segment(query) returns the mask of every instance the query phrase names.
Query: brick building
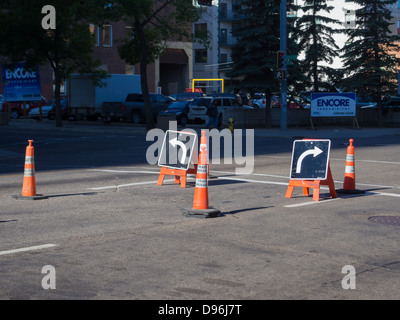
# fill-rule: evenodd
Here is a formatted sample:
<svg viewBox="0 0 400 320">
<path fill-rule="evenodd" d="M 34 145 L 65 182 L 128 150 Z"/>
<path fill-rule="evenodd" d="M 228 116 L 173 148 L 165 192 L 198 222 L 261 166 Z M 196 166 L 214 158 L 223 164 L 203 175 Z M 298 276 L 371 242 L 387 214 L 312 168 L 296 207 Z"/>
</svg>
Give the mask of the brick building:
<svg viewBox="0 0 400 320">
<path fill-rule="evenodd" d="M 189 83 L 193 73 L 192 42 L 168 41 L 165 52 L 153 63 L 147 65 L 148 79 L 148 84 L 150 92 L 156 92 L 158 90 L 167 95 L 184 91 L 190 87 Z M 101 68 L 105 70 L 110 74 L 140 74 L 140 67 L 129 65 L 119 56 L 118 49 L 118 41 L 126 36 L 129 29 L 124 22 L 114 22 L 101 27 L 93 25 L 89 25 L 90 30 L 95 34 L 96 43 L 93 49 L 93 56 L 101 61 Z M 54 85 L 54 79 L 51 67 L 49 64 L 40 66 L 40 72 L 42 95 L 49 99 L 53 99 Z M 67 93 L 68 88 L 62 86 L 62 96 Z M 3 86 L 2 79 L 0 79 L 0 93 L 3 94 Z"/>
</svg>

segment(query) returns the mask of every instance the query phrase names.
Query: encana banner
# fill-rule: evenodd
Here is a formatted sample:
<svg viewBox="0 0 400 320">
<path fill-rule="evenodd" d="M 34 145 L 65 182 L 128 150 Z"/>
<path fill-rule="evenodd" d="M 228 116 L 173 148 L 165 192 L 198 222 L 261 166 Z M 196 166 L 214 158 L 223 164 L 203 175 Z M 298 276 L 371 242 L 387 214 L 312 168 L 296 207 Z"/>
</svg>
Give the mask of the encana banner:
<svg viewBox="0 0 400 320">
<path fill-rule="evenodd" d="M 311 93 L 311 117 L 337 117 L 339 116 L 352 117 L 356 116 L 356 93 L 328 93 Z"/>
<path fill-rule="evenodd" d="M 4 65 L 2 67 L 2 73 L 4 88 L 4 93 L 7 101 L 36 101 L 41 100 L 41 92 L 40 79 L 39 68 L 37 65 L 36 69 L 31 70 L 25 69 L 25 64 L 18 64 L 12 67 Z"/>
</svg>

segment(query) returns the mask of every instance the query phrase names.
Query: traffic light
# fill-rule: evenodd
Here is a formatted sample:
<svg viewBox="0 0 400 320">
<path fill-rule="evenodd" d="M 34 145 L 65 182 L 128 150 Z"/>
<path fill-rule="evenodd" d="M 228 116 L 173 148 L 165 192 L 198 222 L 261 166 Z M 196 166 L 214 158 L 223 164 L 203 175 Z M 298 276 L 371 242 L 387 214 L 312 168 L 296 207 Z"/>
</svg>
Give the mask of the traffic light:
<svg viewBox="0 0 400 320">
<path fill-rule="evenodd" d="M 284 51 L 278 51 L 277 54 L 277 69 L 280 70 L 278 69 L 283 69 L 284 67 L 284 63 L 285 55 Z"/>
<path fill-rule="evenodd" d="M 197 3 L 198 1 L 198 5 L 207 6 L 212 6 L 212 0 L 198 0 Z"/>
</svg>

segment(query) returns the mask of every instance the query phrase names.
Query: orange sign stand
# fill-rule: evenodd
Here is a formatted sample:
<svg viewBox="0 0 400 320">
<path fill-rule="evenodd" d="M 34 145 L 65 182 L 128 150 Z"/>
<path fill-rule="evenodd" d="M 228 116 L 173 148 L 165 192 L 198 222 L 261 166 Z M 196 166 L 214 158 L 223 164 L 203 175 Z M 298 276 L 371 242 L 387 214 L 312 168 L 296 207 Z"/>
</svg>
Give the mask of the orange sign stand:
<svg viewBox="0 0 400 320">
<path fill-rule="evenodd" d="M 196 174 L 197 172 L 197 164 L 194 164 L 194 168 L 190 168 L 187 170 L 179 169 L 175 169 L 164 167 L 162 167 L 160 173 L 157 185 L 162 185 L 165 177 L 167 175 L 171 175 L 175 176 L 175 183 L 179 183 L 182 188 L 186 187 L 187 178 L 187 174 Z"/>
<path fill-rule="evenodd" d="M 298 180 L 290 179 L 287 191 L 285 195 L 286 198 L 291 198 L 295 187 L 303 187 L 303 196 L 309 196 L 309 188 L 313 188 L 313 201 L 319 201 L 320 195 L 320 186 L 325 185 L 329 186 L 330 194 L 332 198 L 337 198 L 337 196 L 331 171 L 329 163 L 328 164 L 328 172 L 326 180 Z"/>
</svg>

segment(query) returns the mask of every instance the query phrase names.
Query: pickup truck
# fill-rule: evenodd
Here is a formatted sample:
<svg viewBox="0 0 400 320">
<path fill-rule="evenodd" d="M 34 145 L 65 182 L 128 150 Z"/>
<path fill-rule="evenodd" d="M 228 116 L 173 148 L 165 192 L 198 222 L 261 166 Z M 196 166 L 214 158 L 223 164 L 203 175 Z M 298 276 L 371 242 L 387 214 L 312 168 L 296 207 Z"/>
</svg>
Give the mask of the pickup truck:
<svg viewBox="0 0 400 320">
<path fill-rule="evenodd" d="M 138 93 L 133 93 L 126 96 L 125 102 L 103 102 L 101 115 L 103 119 L 107 119 L 108 121 L 115 120 L 121 120 L 119 119 L 127 120 L 134 123 L 138 123 L 142 122 L 145 118 L 144 104 L 143 95 Z M 159 112 L 166 109 L 174 100 L 171 98 L 161 94 L 150 93 L 150 97 L 153 114 L 155 121 Z"/>
</svg>

